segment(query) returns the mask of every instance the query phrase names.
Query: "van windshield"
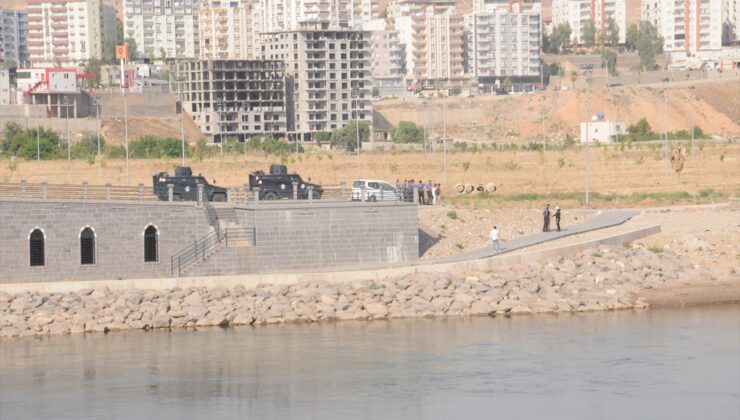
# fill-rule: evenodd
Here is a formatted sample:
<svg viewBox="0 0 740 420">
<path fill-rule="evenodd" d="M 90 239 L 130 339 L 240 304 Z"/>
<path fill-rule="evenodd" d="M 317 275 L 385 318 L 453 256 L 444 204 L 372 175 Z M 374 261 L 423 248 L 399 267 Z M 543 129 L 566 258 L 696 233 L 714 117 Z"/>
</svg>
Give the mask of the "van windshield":
<svg viewBox="0 0 740 420">
<path fill-rule="evenodd" d="M 364 183 L 363 181 L 358 180 L 353 182 L 353 188 L 362 188 Z"/>
</svg>

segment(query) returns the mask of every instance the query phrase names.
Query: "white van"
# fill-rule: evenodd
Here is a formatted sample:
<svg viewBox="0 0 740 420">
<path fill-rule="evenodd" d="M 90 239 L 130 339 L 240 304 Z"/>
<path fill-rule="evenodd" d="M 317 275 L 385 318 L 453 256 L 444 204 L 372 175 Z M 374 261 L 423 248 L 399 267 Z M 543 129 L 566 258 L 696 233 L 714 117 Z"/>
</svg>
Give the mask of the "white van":
<svg viewBox="0 0 740 420">
<path fill-rule="evenodd" d="M 373 202 L 378 201 L 394 201 L 398 200 L 398 195 L 396 190 L 388 181 L 367 179 L 365 180 L 355 180 L 352 185 L 352 200 L 358 201 L 362 200 L 364 191 L 365 200 Z"/>
</svg>

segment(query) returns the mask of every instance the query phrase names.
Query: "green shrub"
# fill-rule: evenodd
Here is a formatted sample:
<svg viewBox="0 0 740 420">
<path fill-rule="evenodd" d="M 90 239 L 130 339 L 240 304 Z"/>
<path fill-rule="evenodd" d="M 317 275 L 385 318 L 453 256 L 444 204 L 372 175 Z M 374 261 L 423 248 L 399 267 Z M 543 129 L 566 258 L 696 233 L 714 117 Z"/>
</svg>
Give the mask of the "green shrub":
<svg viewBox="0 0 740 420">
<path fill-rule="evenodd" d="M 453 220 L 456 220 L 458 218 L 457 213 L 453 210 L 454 211 L 450 211 L 447 213 L 447 217 Z"/>
<path fill-rule="evenodd" d="M 664 248 L 662 246 L 658 245 L 652 245 L 648 247 L 648 250 L 654 253 L 660 253 L 664 252 Z"/>
</svg>

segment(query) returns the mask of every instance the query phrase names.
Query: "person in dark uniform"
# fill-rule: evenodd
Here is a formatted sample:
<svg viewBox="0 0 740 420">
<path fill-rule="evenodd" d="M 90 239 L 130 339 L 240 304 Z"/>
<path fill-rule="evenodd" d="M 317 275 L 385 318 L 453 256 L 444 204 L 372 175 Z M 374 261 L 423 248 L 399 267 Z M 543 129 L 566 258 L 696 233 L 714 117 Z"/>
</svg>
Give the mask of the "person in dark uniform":
<svg viewBox="0 0 740 420">
<path fill-rule="evenodd" d="M 557 231 L 561 231 L 560 223 L 561 219 L 561 211 L 559 206 L 556 206 L 554 216 L 557 228 Z"/>
<path fill-rule="evenodd" d="M 545 208 L 543 210 L 543 217 L 544 221 L 543 228 L 543 232 L 549 232 L 550 218 L 550 213 L 549 204 L 546 204 Z"/>
</svg>

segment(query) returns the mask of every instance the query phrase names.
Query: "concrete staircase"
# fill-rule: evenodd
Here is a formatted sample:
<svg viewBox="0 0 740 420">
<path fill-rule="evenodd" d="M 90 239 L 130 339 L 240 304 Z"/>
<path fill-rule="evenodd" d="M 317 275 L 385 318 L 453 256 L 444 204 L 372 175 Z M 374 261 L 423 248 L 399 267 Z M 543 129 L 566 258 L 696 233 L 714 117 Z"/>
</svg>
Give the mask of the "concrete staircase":
<svg viewBox="0 0 740 420">
<path fill-rule="evenodd" d="M 253 260 L 256 254 L 256 249 L 251 246 L 232 246 L 230 241 L 228 247 L 222 247 L 207 255 L 205 259 L 189 267 L 181 273 L 182 277 L 221 276 L 222 275 L 232 275 L 249 272 L 250 265 L 253 268 Z"/>
<path fill-rule="evenodd" d="M 216 208 L 206 204 L 205 210 L 213 231 L 199 240 L 193 247 L 187 247 L 173 258 L 173 274 L 177 276 L 212 276 L 232 274 L 237 274 L 245 271 L 249 266 L 250 257 L 254 255 L 255 233 L 253 227 L 243 227 L 238 218 L 235 209 L 231 207 L 222 207 Z M 196 250 L 199 246 L 200 253 Z"/>
</svg>

